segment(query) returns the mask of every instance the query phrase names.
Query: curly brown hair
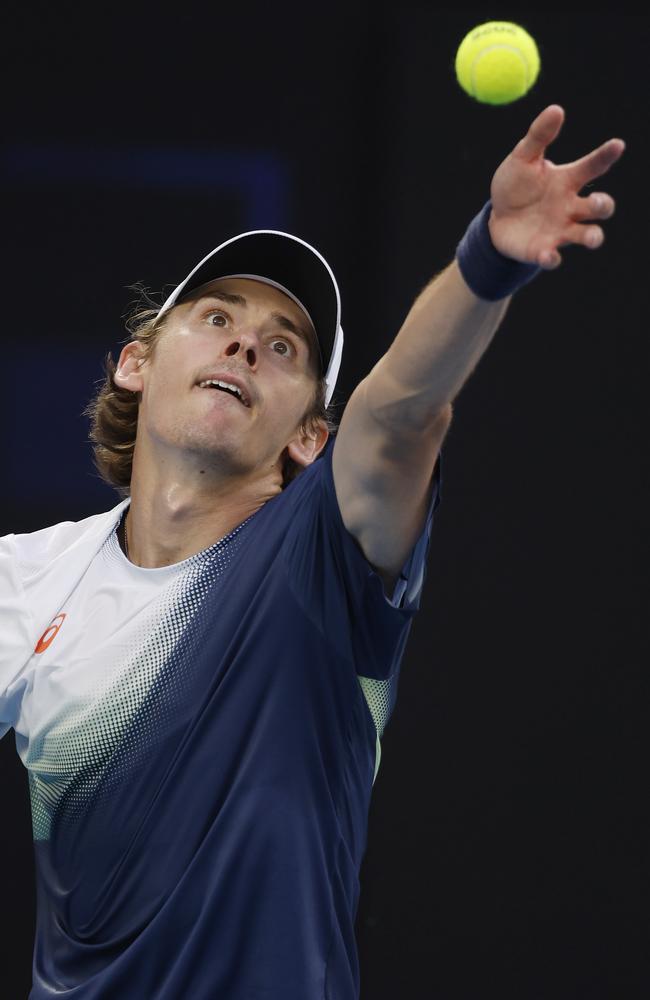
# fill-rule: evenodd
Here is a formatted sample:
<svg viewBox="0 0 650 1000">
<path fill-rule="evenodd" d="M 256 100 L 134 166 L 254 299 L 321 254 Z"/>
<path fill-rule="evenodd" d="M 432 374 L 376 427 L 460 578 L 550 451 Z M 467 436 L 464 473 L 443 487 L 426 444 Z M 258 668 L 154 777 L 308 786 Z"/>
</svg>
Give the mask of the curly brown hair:
<svg viewBox="0 0 650 1000">
<path fill-rule="evenodd" d="M 124 498 L 129 497 L 140 400 L 138 394 L 120 387 L 115 381 L 116 365 L 110 352 L 104 358 L 104 380 L 83 411 L 83 415 L 90 418 L 89 438 L 93 445 L 94 463 L 101 478 Z M 152 299 L 140 288 L 141 297 L 148 305 L 144 309 L 140 303 L 127 318 L 125 326 L 130 334 L 122 343 L 137 341 L 143 345 L 143 360 L 153 357 L 157 341 L 173 309 L 158 319 L 159 306 L 152 307 Z M 336 426 L 332 409 L 325 405 L 326 381 L 322 377 L 317 382 L 313 399 L 300 424 L 305 428 L 313 427 L 320 421 L 325 424 L 329 433 L 334 433 Z M 303 468 L 286 456 L 283 467 L 283 488 L 293 480 Z"/>
</svg>

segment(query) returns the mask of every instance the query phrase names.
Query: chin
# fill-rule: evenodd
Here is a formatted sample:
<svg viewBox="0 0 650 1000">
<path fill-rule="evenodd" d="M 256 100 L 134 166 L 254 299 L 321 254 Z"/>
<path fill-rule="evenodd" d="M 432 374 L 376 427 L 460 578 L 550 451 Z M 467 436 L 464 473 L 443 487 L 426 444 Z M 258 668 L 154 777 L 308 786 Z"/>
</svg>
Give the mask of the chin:
<svg viewBox="0 0 650 1000">
<path fill-rule="evenodd" d="M 240 443 L 222 439 L 215 441 L 214 436 L 210 440 L 204 438 L 187 442 L 186 448 L 188 452 L 192 452 L 197 458 L 215 471 L 227 474 L 241 474 L 248 470 L 250 464 L 247 460 Z"/>
</svg>

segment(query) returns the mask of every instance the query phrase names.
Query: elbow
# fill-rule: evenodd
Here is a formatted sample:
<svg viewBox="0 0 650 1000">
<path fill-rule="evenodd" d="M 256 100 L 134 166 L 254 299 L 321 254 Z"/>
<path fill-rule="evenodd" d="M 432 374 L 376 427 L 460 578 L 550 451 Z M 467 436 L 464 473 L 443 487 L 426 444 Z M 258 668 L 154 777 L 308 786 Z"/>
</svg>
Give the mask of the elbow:
<svg viewBox="0 0 650 1000">
<path fill-rule="evenodd" d="M 401 425 L 405 433 L 434 435 L 441 439 L 445 436 L 452 422 L 453 410 L 451 402 L 440 405 L 421 405 L 410 411 L 406 410 L 401 415 Z"/>
<path fill-rule="evenodd" d="M 437 411 L 435 419 L 436 424 L 447 430 L 451 424 L 453 416 L 453 404 L 450 402 L 445 404 Z"/>
<path fill-rule="evenodd" d="M 448 431 L 452 421 L 453 413 L 453 408 L 451 402 L 439 407 L 432 411 L 425 425 L 429 433 L 438 437 L 440 441 L 444 438 Z"/>
<path fill-rule="evenodd" d="M 453 410 L 451 401 L 442 403 L 435 401 L 426 393 L 406 389 L 403 385 L 396 385 L 390 378 L 374 379 L 370 376 L 362 383 L 365 408 L 377 424 L 393 431 L 399 431 L 406 434 L 421 434 L 429 431 L 445 433 L 451 423 Z"/>
</svg>

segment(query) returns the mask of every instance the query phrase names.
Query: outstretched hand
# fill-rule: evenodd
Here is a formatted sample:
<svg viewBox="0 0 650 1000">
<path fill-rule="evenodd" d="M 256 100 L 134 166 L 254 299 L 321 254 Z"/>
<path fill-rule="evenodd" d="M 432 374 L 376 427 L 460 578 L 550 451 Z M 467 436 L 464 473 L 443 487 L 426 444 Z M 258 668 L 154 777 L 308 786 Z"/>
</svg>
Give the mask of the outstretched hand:
<svg viewBox="0 0 650 1000">
<path fill-rule="evenodd" d="M 519 261 L 534 263 L 547 270 L 557 268 L 562 260 L 558 247 L 570 244 L 580 244 L 590 249 L 598 248 L 605 238 L 602 227 L 590 223 L 609 218 L 615 210 L 615 200 L 605 192 L 593 192 L 586 196 L 579 196 L 579 191 L 588 183 L 607 172 L 624 152 L 625 144 L 621 139 L 611 139 L 585 156 L 571 163 L 558 165 L 544 158 L 545 150 L 557 137 L 564 121 L 564 110 L 558 105 L 550 105 L 542 111 L 532 123 L 527 134 L 501 164 L 493 177 L 491 188 L 492 211 L 489 226 L 492 242 L 501 253 Z"/>
</svg>

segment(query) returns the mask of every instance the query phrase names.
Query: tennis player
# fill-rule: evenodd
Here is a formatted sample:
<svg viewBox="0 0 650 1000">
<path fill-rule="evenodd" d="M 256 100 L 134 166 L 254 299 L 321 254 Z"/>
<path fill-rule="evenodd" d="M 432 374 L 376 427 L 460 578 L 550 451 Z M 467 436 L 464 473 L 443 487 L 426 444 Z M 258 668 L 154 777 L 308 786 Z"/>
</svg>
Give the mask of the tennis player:
<svg viewBox="0 0 650 1000">
<path fill-rule="evenodd" d="M 439 496 L 439 452 L 451 419 L 453 402 L 495 334 L 514 292 L 541 271 L 558 267 L 564 245 L 598 248 L 615 202 L 606 192 L 579 193 L 621 157 L 625 143 L 614 138 L 576 162 L 555 166 L 544 154 L 563 124 L 563 108 L 552 104 L 542 112 L 493 177 L 490 200 L 468 228 L 450 265 L 421 292 L 389 350 L 352 394 L 335 437 L 328 413 L 343 348 L 338 287 L 319 252 L 292 235 L 264 231 L 239 235 L 209 252 L 160 308 L 136 318 L 130 337 L 89 409 L 97 466 L 121 498 L 113 510 L 0 540 L 0 734 L 12 727 L 30 782 L 38 893 L 31 1000 L 355 1000 L 360 992 L 354 928 L 370 797 L 380 758 L 380 738 L 394 706 L 401 657 L 421 594 L 429 532 Z"/>
</svg>

